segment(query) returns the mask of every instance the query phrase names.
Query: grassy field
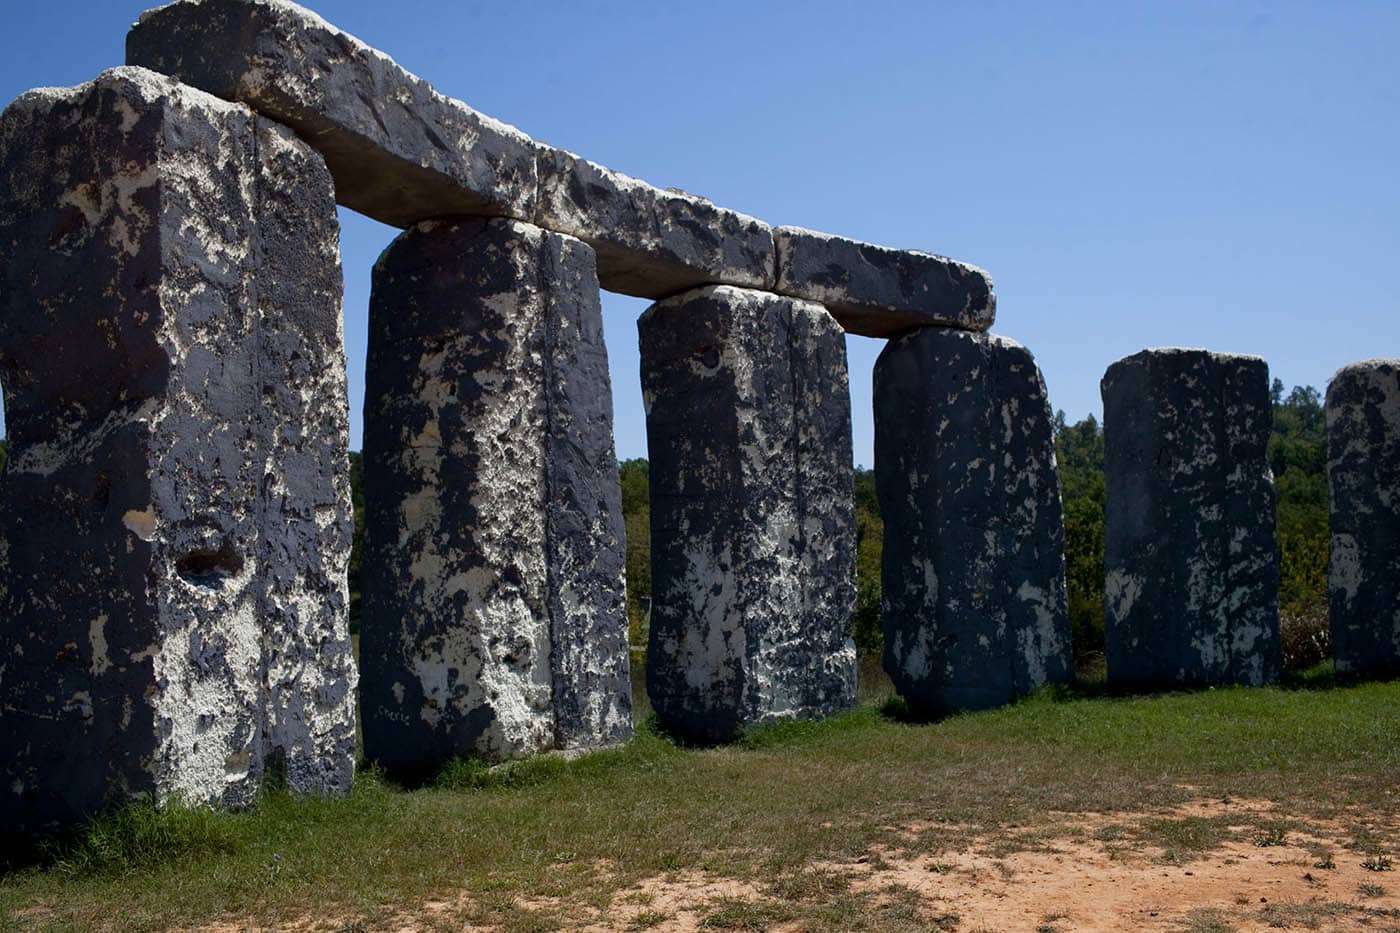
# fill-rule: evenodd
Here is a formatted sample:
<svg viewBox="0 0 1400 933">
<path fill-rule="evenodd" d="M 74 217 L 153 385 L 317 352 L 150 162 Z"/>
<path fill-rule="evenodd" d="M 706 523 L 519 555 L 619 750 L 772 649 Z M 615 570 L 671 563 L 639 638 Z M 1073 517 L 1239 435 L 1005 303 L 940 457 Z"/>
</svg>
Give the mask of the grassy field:
<svg viewBox="0 0 1400 933">
<path fill-rule="evenodd" d="M 646 903 L 640 885 L 657 877 L 730 879 L 747 895 L 715 898 L 702 919 L 711 928 L 755 929 L 786 921 L 811 929 L 955 929 L 955 919 L 928 917 L 906 902 L 857 890 L 820 866 L 887 856 L 936 858 L 975 845 L 1009 853 L 1075 831 L 1063 815 L 1155 811 L 1187 800 L 1231 796 L 1274 801 L 1290 819 L 1261 815 L 1248 833 L 1287 833 L 1295 820 L 1324 819 L 1343 825 L 1356 856 L 1400 858 L 1394 834 L 1400 796 L 1400 682 L 1337 686 L 1321 674 L 1284 688 L 1216 690 L 1145 697 L 1112 697 L 1091 686 L 1045 691 L 1009 708 L 926 723 L 906 722 L 885 687 L 870 688 L 858 710 L 822 723 L 775 726 L 721 749 L 681 749 L 643 724 L 630 745 L 568 762 L 548 757 L 490 771 L 465 763 L 446 769 L 435 786 L 409 792 L 365 772 L 347 800 L 303 800 L 272 792 L 253 812 L 231 815 L 186 810 L 159 814 L 137 808 L 100 823 L 45 863 L 0 879 L 0 929 L 152 929 L 226 921 L 253 926 L 322 921 L 331 929 L 381 929 L 431 903 L 443 929 L 481 922 L 505 929 L 548 930 L 603 917 L 623 897 Z M 1123 829 L 1115 845 L 1147 848 L 1180 861 L 1238 831 L 1211 819 L 1156 818 Z M 632 929 L 663 923 L 668 916 L 664 906 L 629 914 Z"/>
</svg>

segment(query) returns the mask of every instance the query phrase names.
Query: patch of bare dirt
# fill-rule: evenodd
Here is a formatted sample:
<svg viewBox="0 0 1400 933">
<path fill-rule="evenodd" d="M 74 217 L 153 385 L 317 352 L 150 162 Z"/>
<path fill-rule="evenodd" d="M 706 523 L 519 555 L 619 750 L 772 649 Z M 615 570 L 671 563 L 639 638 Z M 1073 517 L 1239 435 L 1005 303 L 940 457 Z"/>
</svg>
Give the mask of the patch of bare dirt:
<svg viewBox="0 0 1400 933">
<path fill-rule="evenodd" d="M 1300 820 L 1298 829 L 1271 836 L 1256 830 L 1257 818 L 1286 819 L 1270 802 L 1250 800 L 1197 800 L 1165 811 L 1063 816 L 1060 835 L 1035 832 L 1041 850 L 991 854 L 1005 840 L 983 836 L 967 851 L 910 859 L 888 850 L 869 862 L 831 866 L 855 875 L 853 888 L 874 893 L 895 884 L 917 892 L 931 915 L 957 915 L 959 930 L 1031 931 L 1044 930 L 1115 933 L 1126 930 L 1182 930 L 1209 917 L 1241 933 L 1292 927 L 1324 931 L 1400 929 L 1400 874 L 1363 869 L 1364 854 L 1346 850 L 1351 835 L 1336 821 Z M 1130 834 L 1149 819 L 1219 819 L 1234 836 L 1177 862 L 1163 861 L 1170 849 L 1160 845 L 1123 843 L 1105 829 L 1113 827 Z M 1393 850 L 1398 839 L 1392 822 L 1387 849 Z"/>
<path fill-rule="evenodd" d="M 940 929 L 977 933 L 1031 931 L 1038 933 L 1219 930 L 1253 933 L 1283 928 L 1331 931 L 1400 932 L 1400 814 L 1366 820 L 1370 833 L 1397 864 L 1390 872 L 1363 868 L 1367 854 L 1350 849 L 1356 822 L 1293 817 L 1267 801 L 1199 799 L 1170 809 L 1102 814 L 1048 814 L 1045 823 L 976 836 L 961 850 L 916 856 L 899 846 L 878 849 L 857 860 L 810 865 L 814 872 L 833 874 L 849 884 L 850 896 L 878 905 L 893 890 L 917 901 L 920 912 Z M 603 909 L 552 897 L 512 898 L 512 903 L 523 911 L 546 911 L 570 929 L 592 933 L 642 929 L 676 933 L 697 932 L 719 904 L 778 904 L 768 886 L 693 871 L 667 873 L 621 889 Z M 316 918 L 277 927 L 302 933 L 341 929 L 436 930 L 495 929 L 470 925 L 473 903 L 465 896 L 394 911 L 369 925 L 344 918 Z M 1209 821 L 1219 838 L 1184 850 L 1170 837 L 1172 821 Z M 246 924 L 228 923 L 201 928 L 208 933 L 232 933 L 253 928 Z M 777 924 L 771 929 L 791 933 L 805 929 L 800 921 Z M 912 843 L 923 827 L 901 827 L 899 835 Z"/>
</svg>

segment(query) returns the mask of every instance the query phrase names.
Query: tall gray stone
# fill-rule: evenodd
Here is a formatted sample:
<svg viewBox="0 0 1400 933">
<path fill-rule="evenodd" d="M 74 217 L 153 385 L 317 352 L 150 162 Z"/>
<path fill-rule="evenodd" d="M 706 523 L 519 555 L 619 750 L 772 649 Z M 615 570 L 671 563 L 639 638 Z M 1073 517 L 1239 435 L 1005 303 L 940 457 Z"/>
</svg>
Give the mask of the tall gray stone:
<svg viewBox="0 0 1400 933">
<path fill-rule="evenodd" d="M 1177 348 L 1145 350 L 1111 365 L 1103 379 L 1106 493 L 1105 520 L 1105 632 L 1107 671 L 1111 684 L 1139 688 L 1186 685 L 1265 684 L 1278 679 L 1280 661 L 1274 485 L 1266 454 L 1272 419 L 1267 363 L 1262 358 Z"/>
<path fill-rule="evenodd" d="M 854 604 L 854 517 L 850 411 L 843 333 L 820 305 L 723 285 L 692 291 L 652 306 L 638 321 L 649 448 L 653 598 L 647 659 L 647 691 L 662 723 L 674 732 L 707 741 L 727 739 L 746 728 L 783 719 L 820 717 L 848 708 L 855 701 L 855 650 L 847 633 Z"/>
<path fill-rule="evenodd" d="M 353 771 L 355 677 L 347 627 L 345 573 L 350 541 L 344 354 L 341 347 L 338 233 L 329 175 L 319 157 L 289 132 L 247 111 L 141 69 L 121 68 L 78 87 L 24 94 L 0 116 L 0 352 L 10 455 L 0 490 L 0 826 L 21 835 L 64 825 L 140 794 L 201 804 L 247 805 L 270 769 L 284 770 L 293 789 L 316 793 L 348 790 Z"/>
<path fill-rule="evenodd" d="M 516 221 L 462 220 L 419 224 L 399 237 L 383 254 L 374 270 L 365 416 L 366 536 L 362 575 L 362 712 L 366 755 L 400 776 L 420 780 L 453 756 L 511 757 L 554 748 L 598 747 L 627 739 L 631 728 L 620 489 L 613 444 L 610 387 L 593 253 L 584 243 Z"/>
<path fill-rule="evenodd" d="M 1328 386 L 1326 401 L 1330 511 L 1329 609 L 1335 663 L 1338 673 L 1383 676 L 1400 675 L 1400 359 L 1362 361 L 1339 369 Z"/>
<path fill-rule="evenodd" d="M 1044 383 L 1032 354 L 1016 342 L 995 335 L 929 328 L 889 342 L 877 360 L 874 377 L 875 473 L 885 530 L 882 573 L 885 646 L 884 666 L 912 710 L 923 715 L 999 706 L 1043 685 L 1067 680 L 1073 672 L 1065 587 L 1063 518 L 1053 442 L 1051 414 Z"/>
</svg>

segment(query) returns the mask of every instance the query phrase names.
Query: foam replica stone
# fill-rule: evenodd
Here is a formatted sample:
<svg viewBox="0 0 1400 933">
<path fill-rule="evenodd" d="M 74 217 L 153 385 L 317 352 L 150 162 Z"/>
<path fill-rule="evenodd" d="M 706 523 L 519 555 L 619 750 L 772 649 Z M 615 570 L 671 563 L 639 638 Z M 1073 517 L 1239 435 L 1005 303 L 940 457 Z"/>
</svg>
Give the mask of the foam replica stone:
<svg viewBox="0 0 1400 933">
<path fill-rule="evenodd" d="M 885 668 L 912 709 L 922 715 L 997 706 L 1048 683 L 1064 681 L 1073 674 L 1065 585 L 1063 520 L 1049 406 L 1044 382 L 1032 355 L 1018 343 L 999 336 L 929 328 L 889 342 L 877 361 L 874 376 L 876 485 L 885 526 L 882 574 Z"/>
<path fill-rule="evenodd" d="M 1105 629 L 1107 673 L 1111 683 L 1134 687 L 1270 683 L 1278 678 L 1280 662 L 1274 484 L 1265 452 L 1273 421 L 1267 365 L 1262 358 L 1176 348 L 1145 350 L 1111 365 L 1101 383 L 1105 420 Z"/>
<path fill-rule="evenodd" d="M 794 227 L 778 227 L 774 232 L 777 251 L 777 292 L 823 303 L 848 332 L 875 337 L 892 337 L 920 327 L 940 326 L 985 332 L 995 320 L 995 295 L 990 275 L 975 266 L 924 252 L 888 248 Z"/>
<path fill-rule="evenodd" d="M 655 711 L 667 729 L 702 740 L 722 740 L 747 727 L 784 719 L 821 717 L 854 705 L 856 680 L 855 651 L 847 632 L 854 603 L 854 513 L 850 414 L 844 339 L 838 324 L 819 305 L 722 285 L 692 291 L 652 306 L 638 321 L 649 447 L 653 597 L 647 658 L 647 689 Z"/>
<path fill-rule="evenodd" d="M 567 152 L 541 146 L 539 166 L 540 191 L 538 224 L 582 238 L 597 251 L 600 284 L 609 290 L 642 297 L 664 298 L 697 286 L 714 283 L 772 289 L 776 259 L 771 227 L 751 217 L 717 207 L 705 199 L 674 190 L 665 190 L 612 171 Z"/>
<path fill-rule="evenodd" d="M 1340 369 L 1329 384 L 1326 400 L 1328 439 L 1330 508 L 1329 612 L 1335 662 L 1338 673 L 1384 676 L 1400 675 L 1400 359 L 1360 361 Z"/>
<path fill-rule="evenodd" d="M 345 371 L 341 341 L 338 233 L 329 175 L 319 157 L 286 130 L 229 104 L 141 69 L 122 68 L 76 88 L 36 90 L 20 97 L 0 116 L 0 368 L 10 455 L 0 488 L 0 814 L 5 833 L 23 835 L 67 824 L 139 794 L 200 804 L 247 805 L 270 769 L 284 770 L 293 789 L 314 793 L 348 790 L 353 773 L 355 676 L 347 627 L 345 571 L 350 544 Z"/>
<path fill-rule="evenodd" d="M 180 0 L 144 14 L 127 37 L 127 62 L 160 71 L 225 99 L 245 102 L 254 109 L 293 128 L 322 152 L 333 174 L 340 203 L 388 224 L 405 227 L 421 220 L 457 214 L 493 215 L 532 219 L 536 189 L 535 153 L 532 142 L 521 132 L 442 95 L 383 55 L 304 8 L 284 0 Z"/>
<path fill-rule="evenodd" d="M 365 422 L 366 536 L 362 575 L 362 709 L 366 756 L 399 775 L 420 780 L 453 756 L 511 757 L 554 748 L 595 747 L 624 741 L 631 733 L 622 515 L 611 419 L 611 396 L 593 251 L 577 240 L 510 220 L 470 220 L 457 223 L 426 222 L 406 232 L 386 250 L 374 269 Z"/>
</svg>

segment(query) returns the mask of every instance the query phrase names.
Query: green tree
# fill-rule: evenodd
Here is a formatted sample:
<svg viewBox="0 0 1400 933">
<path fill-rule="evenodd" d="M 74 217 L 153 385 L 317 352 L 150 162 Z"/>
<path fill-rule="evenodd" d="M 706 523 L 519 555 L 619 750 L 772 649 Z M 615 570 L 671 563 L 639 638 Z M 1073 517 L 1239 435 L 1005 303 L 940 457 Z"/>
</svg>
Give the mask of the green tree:
<svg viewBox="0 0 1400 933">
<path fill-rule="evenodd" d="M 880 656 L 883 648 L 881 565 L 884 529 L 877 498 L 874 471 L 858 467 L 855 472 L 854 493 L 856 520 L 856 563 L 857 593 L 856 606 L 852 622 L 852 636 L 861 655 Z"/>
<path fill-rule="evenodd" d="M 652 584 L 650 558 L 649 481 L 649 462 L 645 459 L 637 458 L 619 462 L 619 469 L 626 540 L 627 605 L 629 620 L 629 637 L 633 644 L 644 644 L 646 633 L 646 617 L 641 604 L 652 596 Z"/>
<path fill-rule="evenodd" d="M 1280 561 L 1280 609 L 1286 616 L 1319 615 L 1326 603 L 1326 582 L 1328 551 L 1328 504 L 1325 412 L 1319 392 L 1312 387 L 1295 387 L 1285 398 L 1281 382 L 1275 379 L 1272 393 L 1275 400 L 1273 429 L 1268 446 L 1268 459 L 1276 481 L 1278 542 Z"/>
<path fill-rule="evenodd" d="M 1067 423 L 1064 413 L 1058 412 L 1053 426 L 1064 513 L 1067 600 L 1076 659 L 1082 663 L 1103 651 L 1104 511 L 1105 492 L 1104 465 L 1104 438 L 1101 426 L 1092 414 L 1073 425 Z"/>
</svg>

